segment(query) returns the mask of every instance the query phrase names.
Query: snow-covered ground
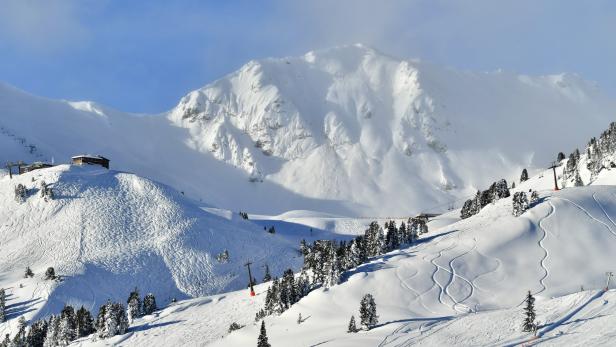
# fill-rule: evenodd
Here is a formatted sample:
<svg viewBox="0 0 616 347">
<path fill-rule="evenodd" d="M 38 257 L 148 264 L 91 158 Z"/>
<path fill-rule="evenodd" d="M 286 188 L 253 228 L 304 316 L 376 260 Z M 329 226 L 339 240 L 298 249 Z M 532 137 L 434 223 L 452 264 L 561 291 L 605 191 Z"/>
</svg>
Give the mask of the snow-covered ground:
<svg viewBox="0 0 616 347">
<path fill-rule="evenodd" d="M 174 298 L 182 299 L 243 288 L 248 282 L 244 262 L 253 261 L 253 276 L 263 278 L 263 265 L 268 264 L 273 275 L 279 275 L 287 268 L 297 269 L 302 260 L 298 250 L 301 238 L 333 237 L 331 233 L 323 230 L 314 230 L 314 236 L 293 233 L 281 225 L 275 235 L 265 232 L 262 225 L 243 220 L 235 212 L 229 219 L 207 212 L 196 203 L 169 187 L 132 174 L 109 170 L 96 166 L 76 166 L 62 165 L 21 175 L 0 177 L 0 286 L 8 291 L 8 321 L 0 329 L 8 332 L 15 324 L 17 316 L 24 315 L 28 319 L 35 319 L 59 312 L 64 304 L 83 305 L 94 311 L 108 299 L 123 301 L 134 286 L 143 293 L 153 292 L 161 305 Z M 16 202 L 14 191 L 17 184 L 25 185 L 29 192 L 24 202 Z M 52 187 L 55 197 L 47 202 L 39 193 L 43 181 Z M 53 267 L 62 280 L 57 282 L 42 279 L 47 267 Z M 215 256 L 227 249 L 231 259 L 226 263 L 218 263 Z M 24 270 L 30 266 L 36 277 L 24 279 Z"/>
<path fill-rule="evenodd" d="M 345 274 L 342 283 L 328 290 L 317 289 L 279 316 L 270 316 L 265 319 L 269 339 L 273 346 L 340 346 L 481 345 L 498 346 L 523 343 L 553 345 L 610 345 L 616 333 L 616 292 L 603 293 L 606 271 L 612 270 L 616 259 L 613 252 L 616 246 L 616 186 L 589 186 L 566 189 L 556 192 L 547 189 L 540 192 L 541 200 L 519 218 L 511 216 L 511 197 L 484 208 L 479 214 L 465 220 L 458 220 L 456 211 L 438 218 L 437 224 L 450 219 L 454 223 L 441 227 L 437 226 L 416 245 L 381 256 Z M 243 346 L 256 344 L 259 325 L 254 323 L 254 314 L 263 304 L 265 286 L 260 285 L 255 298 L 250 298 L 246 290 L 178 303 L 138 322 L 127 335 L 95 344 L 123 344 L 139 346 L 162 346 L 174 341 L 201 345 L 210 343 L 216 346 Z M 351 314 L 358 318 L 359 299 L 368 292 L 375 296 L 380 324 L 373 330 L 350 334 L 345 331 Z M 536 304 L 540 326 L 538 339 L 531 341 L 532 335 L 521 332 L 522 302 L 528 289 L 538 298 Z M 547 183 L 540 175 L 522 184 L 520 190 Z M 247 326 L 228 335 L 226 329 L 234 321 Z M 305 322 L 296 324 L 300 312 Z M 93 342 L 88 340 L 79 342 L 85 346 Z"/>
</svg>

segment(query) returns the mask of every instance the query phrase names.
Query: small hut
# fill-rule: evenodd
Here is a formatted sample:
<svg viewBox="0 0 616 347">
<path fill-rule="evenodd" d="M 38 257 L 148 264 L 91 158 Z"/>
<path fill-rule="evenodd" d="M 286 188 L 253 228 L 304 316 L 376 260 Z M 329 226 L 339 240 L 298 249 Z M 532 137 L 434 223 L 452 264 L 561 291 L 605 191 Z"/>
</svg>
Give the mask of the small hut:
<svg viewBox="0 0 616 347">
<path fill-rule="evenodd" d="M 40 162 L 35 162 L 29 165 L 19 166 L 19 174 L 22 174 L 36 170 L 46 168 L 53 167 L 54 165 L 48 163 Z"/>
<path fill-rule="evenodd" d="M 98 155 L 78 155 L 72 157 L 72 164 L 75 165 L 99 165 L 105 168 L 109 169 L 109 164 L 110 160 L 102 156 Z"/>
</svg>

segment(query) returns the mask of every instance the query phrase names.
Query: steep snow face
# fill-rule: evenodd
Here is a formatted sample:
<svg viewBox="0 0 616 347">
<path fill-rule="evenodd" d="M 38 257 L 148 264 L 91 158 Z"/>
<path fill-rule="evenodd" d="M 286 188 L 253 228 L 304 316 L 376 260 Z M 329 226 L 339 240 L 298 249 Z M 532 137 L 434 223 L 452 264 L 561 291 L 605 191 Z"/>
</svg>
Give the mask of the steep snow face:
<svg viewBox="0 0 616 347">
<path fill-rule="evenodd" d="M 25 304 L 35 306 L 33 311 L 41 316 L 59 312 L 65 303 L 82 304 L 94 309 L 108 299 L 123 300 L 133 287 L 138 286 L 144 292 L 154 292 L 160 302 L 168 302 L 172 298 L 185 298 L 244 288 L 247 282 L 244 262 L 249 259 L 256 264 L 252 275 L 262 278 L 262 265 L 268 263 L 273 274 L 279 274 L 288 267 L 296 268 L 301 262 L 297 249 L 299 240 L 269 234 L 259 225 L 236 218 L 225 219 L 205 211 L 169 187 L 135 175 L 94 167 L 61 166 L 39 170 L 19 176 L 0 178 L 0 287 L 9 288 L 10 304 L 16 307 Z M 62 276 L 62 282 L 42 281 L 45 270 L 51 266 Z M 39 195 L 42 181 L 52 186 L 55 198 L 47 201 Z M 29 190 L 24 202 L 15 201 L 14 186 L 21 183 Z M 229 253 L 229 262 L 219 262 L 215 257 L 226 249 Z M 34 279 L 23 279 L 24 270 L 29 265 L 36 275 Z M 18 289 L 19 283 L 25 284 L 24 289 Z"/>
<path fill-rule="evenodd" d="M 248 172 L 254 180 L 270 180 L 304 196 L 349 201 L 369 205 L 372 211 L 395 213 L 415 212 L 485 187 L 495 177 L 516 177 L 523 166 L 544 166 L 559 151 L 568 150 L 608 124 L 612 105 L 590 84 L 573 75 L 562 75 L 535 77 L 519 76 L 501 72 L 489 73 L 462 72 L 417 61 L 397 60 L 360 45 L 355 45 L 308 53 L 301 57 L 252 61 L 234 73 L 185 96 L 168 116 L 174 123 L 190 130 L 190 145 L 199 151 L 212 153 L 215 157 Z"/>
</svg>

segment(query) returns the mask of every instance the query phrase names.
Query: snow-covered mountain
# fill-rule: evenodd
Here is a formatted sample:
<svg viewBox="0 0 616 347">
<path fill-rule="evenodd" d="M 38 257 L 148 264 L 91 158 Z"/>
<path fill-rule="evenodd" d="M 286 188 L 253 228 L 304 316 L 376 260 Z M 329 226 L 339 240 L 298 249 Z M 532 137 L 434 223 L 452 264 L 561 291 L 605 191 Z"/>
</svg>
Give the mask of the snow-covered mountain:
<svg viewBox="0 0 616 347">
<path fill-rule="evenodd" d="M 452 199 L 470 195 L 500 177 L 512 180 L 523 167 L 543 167 L 559 151 L 567 152 L 607 125 L 615 107 L 594 85 L 570 74 L 533 77 L 500 72 L 476 73 L 456 70 L 418 61 L 396 59 L 360 45 L 352 45 L 308 53 L 300 57 L 254 61 L 225 77 L 187 95 L 173 110 L 159 115 L 131 115 L 89 102 L 64 102 L 35 97 L 5 85 L 0 86 L 0 161 L 67 160 L 71 155 L 84 152 L 99 153 L 111 158 L 113 167 L 142 175 L 170 185 L 192 198 L 230 209 L 273 214 L 299 209 L 319 211 L 336 214 L 374 216 L 408 215 L 440 205 L 437 209 L 442 211 Z"/>
<path fill-rule="evenodd" d="M 189 129 L 191 146 L 248 172 L 253 178 L 270 180 L 304 196 L 349 201 L 366 205 L 373 211 L 401 214 L 418 211 L 449 200 L 454 196 L 471 194 L 496 177 L 514 178 L 523 167 L 544 166 L 559 151 L 566 151 L 607 125 L 615 107 L 594 86 L 573 75 L 566 74 L 536 77 L 514 75 L 502 72 L 478 73 L 459 71 L 422 62 L 394 59 L 359 44 L 308 53 L 301 57 L 251 61 L 236 72 L 185 96 L 169 116 L 174 123 Z"/>
</svg>

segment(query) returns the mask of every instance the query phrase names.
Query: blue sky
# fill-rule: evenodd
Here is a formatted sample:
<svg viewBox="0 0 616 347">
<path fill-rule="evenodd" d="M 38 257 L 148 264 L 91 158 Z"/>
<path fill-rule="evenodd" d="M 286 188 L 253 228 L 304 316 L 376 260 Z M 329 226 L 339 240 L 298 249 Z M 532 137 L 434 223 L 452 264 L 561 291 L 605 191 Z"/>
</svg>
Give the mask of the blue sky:
<svg viewBox="0 0 616 347">
<path fill-rule="evenodd" d="M 360 42 L 395 56 L 421 59 L 459 68 L 484 71 L 499 69 L 530 74 L 573 72 L 598 83 L 609 95 L 616 96 L 616 1 L 519 0 L 515 1 L 481 0 L 444 1 L 440 0 L 374 1 L 355 0 L 257 1 L 190 1 L 32 0 L 0 0 L 0 80 L 37 95 L 74 100 L 93 100 L 124 111 L 156 113 L 172 108 L 184 94 L 232 71 L 251 59 L 275 56 L 299 55 L 313 49 Z"/>
</svg>

